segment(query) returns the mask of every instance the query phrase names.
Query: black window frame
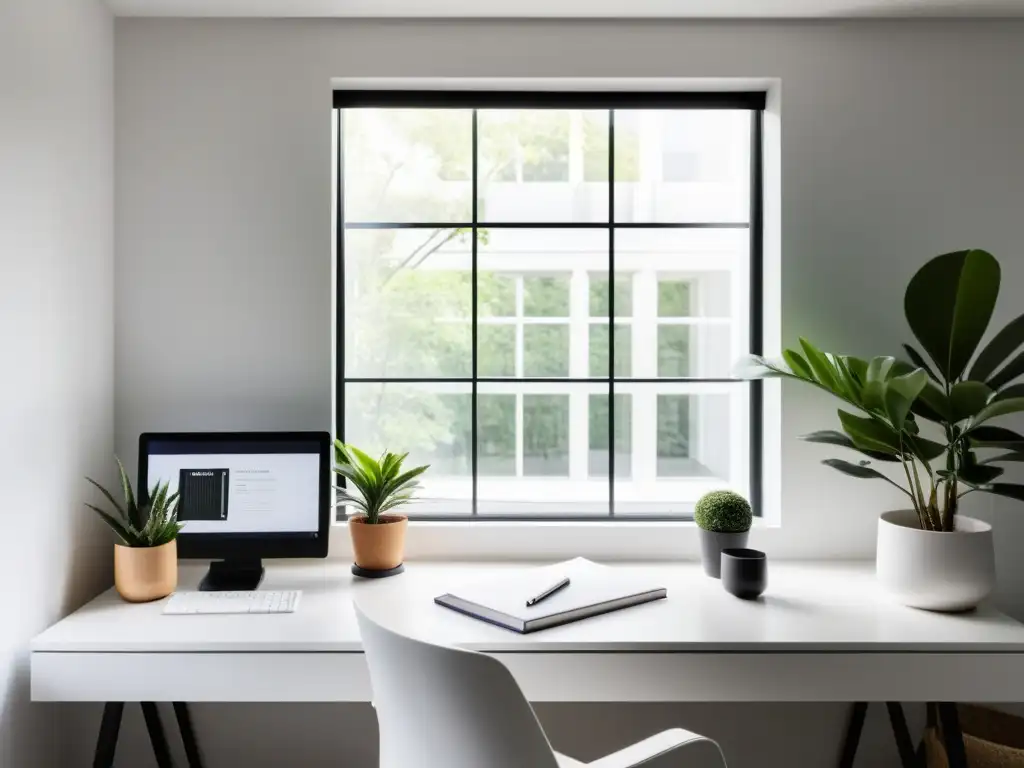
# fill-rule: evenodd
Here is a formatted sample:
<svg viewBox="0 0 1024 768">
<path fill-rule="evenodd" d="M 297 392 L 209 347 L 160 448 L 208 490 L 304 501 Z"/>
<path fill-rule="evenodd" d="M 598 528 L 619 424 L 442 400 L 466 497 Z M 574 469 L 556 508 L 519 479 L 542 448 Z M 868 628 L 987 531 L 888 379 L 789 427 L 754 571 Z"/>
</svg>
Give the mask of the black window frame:
<svg viewBox="0 0 1024 768">
<path fill-rule="evenodd" d="M 433 521 L 474 522 L 686 522 L 693 515 L 615 513 L 615 383 L 620 382 L 646 384 L 686 382 L 734 383 L 749 387 L 750 502 L 755 516 L 763 516 L 763 381 L 732 378 L 682 377 L 635 378 L 615 376 L 615 343 L 609 344 L 608 376 L 579 378 L 559 377 L 555 379 L 478 376 L 478 332 L 477 299 L 478 231 L 479 227 L 513 229 L 607 229 L 609 238 L 608 278 L 614 287 L 616 229 L 745 229 L 749 230 L 750 318 L 750 354 L 763 355 L 764 257 L 764 114 L 767 94 L 762 91 L 624 91 L 334 90 L 333 107 L 336 113 L 336 253 L 335 382 L 336 436 L 345 440 L 345 384 L 460 383 L 471 384 L 471 514 L 422 516 L 417 519 Z M 471 229 L 472 283 L 472 375 L 468 377 L 353 377 L 345 376 L 345 232 L 349 229 L 397 229 L 437 227 L 437 222 L 345 222 L 344 108 L 439 108 L 472 110 L 472 222 L 443 222 L 443 227 Z M 480 514 L 478 507 L 478 384 L 510 381 L 576 383 L 607 383 L 610 445 L 608 475 L 609 493 L 607 514 L 536 515 Z M 750 110 L 750 200 L 748 222 L 615 222 L 615 111 L 647 109 Z M 478 111 L 484 109 L 518 109 L 597 109 L 609 111 L 608 156 L 608 222 L 480 222 L 478 215 Z M 615 333 L 614 289 L 609 291 L 609 333 Z"/>
</svg>

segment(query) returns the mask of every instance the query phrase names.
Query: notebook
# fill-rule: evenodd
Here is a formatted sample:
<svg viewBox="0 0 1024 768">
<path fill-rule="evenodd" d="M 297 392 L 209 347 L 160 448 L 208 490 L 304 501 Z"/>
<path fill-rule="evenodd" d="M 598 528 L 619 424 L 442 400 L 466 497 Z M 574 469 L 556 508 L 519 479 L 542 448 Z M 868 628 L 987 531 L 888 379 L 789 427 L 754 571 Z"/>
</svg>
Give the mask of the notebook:
<svg viewBox="0 0 1024 768">
<path fill-rule="evenodd" d="M 534 632 L 667 597 L 667 589 L 623 570 L 597 564 L 581 557 L 567 562 L 504 574 L 500 577 L 465 585 L 435 598 L 437 604 L 483 621 L 523 634 Z M 534 606 L 527 608 L 525 602 L 567 576 L 571 581 L 570 585 Z"/>
</svg>

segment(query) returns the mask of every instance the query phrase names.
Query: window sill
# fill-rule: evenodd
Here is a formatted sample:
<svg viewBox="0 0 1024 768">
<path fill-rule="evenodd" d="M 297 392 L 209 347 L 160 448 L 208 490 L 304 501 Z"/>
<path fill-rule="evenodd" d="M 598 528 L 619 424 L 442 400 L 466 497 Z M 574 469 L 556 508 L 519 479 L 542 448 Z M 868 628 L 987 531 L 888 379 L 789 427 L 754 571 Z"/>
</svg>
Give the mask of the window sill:
<svg viewBox="0 0 1024 768">
<path fill-rule="evenodd" d="M 697 526 L 691 521 L 539 522 L 411 521 L 407 531 L 406 556 L 407 560 L 528 560 L 549 561 L 581 556 L 602 560 L 661 560 L 697 557 L 698 551 Z M 351 544 L 346 524 L 340 523 L 333 526 L 330 533 L 329 558 L 351 559 Z M 754 522 L 755 530 L 778 527 L 759 519 Z"/>
</svg>

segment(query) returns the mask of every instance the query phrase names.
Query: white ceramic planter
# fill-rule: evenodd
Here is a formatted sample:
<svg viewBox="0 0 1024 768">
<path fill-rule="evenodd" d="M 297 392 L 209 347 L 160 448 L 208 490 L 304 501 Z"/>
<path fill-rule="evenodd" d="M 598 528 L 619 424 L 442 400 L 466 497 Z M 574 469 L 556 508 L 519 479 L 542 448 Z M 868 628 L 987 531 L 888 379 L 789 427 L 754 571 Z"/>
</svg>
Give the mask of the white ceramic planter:
<svg viewBox="0 0 1024 768">
<path fill-rule="evenodd" d="M 972 609 L 991 593 L 995 585 L 995 565 L 992 529 L 990 525 L 979 520 L 961 515 L 956 516 L 956 530 L 952 532 L 935 532 L 920 529 L 916 513 L 912 509 L 882 513 L 878 528 L 876 576 L 883 588 L 897 600 L 907 606 L 937 611 L 960 611 Z"/>
</svg>

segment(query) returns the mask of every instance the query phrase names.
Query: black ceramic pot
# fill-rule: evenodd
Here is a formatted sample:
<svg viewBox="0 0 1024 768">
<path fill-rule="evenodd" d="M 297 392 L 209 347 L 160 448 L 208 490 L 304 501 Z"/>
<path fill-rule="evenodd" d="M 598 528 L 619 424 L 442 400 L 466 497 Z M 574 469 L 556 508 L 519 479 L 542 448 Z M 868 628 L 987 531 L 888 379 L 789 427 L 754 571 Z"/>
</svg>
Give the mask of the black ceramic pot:
<svg viewBox="0 0 1024 768">
<path fill-rule="evenodd" d="M 767 559 L 765 553 L 754 549 L 738 548 L 728 548 L 721 551 L 721 580 L 725 590 L 742 599 L 756 599 L 765 591 L 767 584 Z"/>
</svg>

